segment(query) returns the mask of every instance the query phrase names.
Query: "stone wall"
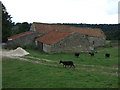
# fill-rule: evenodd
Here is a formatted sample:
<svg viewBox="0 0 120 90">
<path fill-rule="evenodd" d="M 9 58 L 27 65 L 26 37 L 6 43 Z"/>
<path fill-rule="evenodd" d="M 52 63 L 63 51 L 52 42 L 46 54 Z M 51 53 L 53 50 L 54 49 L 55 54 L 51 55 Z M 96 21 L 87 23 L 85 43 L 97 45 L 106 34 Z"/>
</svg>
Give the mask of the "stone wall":
<svg viewBox="0 0 120 90">
<path fill-rule="evenodd" d="M 38 49 L 38 50 L 42 52 L 43 50 L 43 43 L 41 43 L 37 41 L 36 42 L 37 44 L 36 45 Z"/>
<path fill-rule="evenodd" d="M 18 47 L 31 46 L 35 46 L 35 39 L 40 36 L 42 35 L 39 34 L 34 33 L 24 36 L 11 40 L 7 42 L 7 48 L 14 48 Z"/>
<path fill-rule="evenodd" d="M 33 23 L 30 28 L 30 31 L 35 31 L 33 32 L 37 31 L 35 29 L 35 25 Z"/>
<path fill-rule="evenodd" d="M 80 35 L 79 33 L 75 33 L 71 35 L 58 42 L 54 44 L 49 45 L 45 44 L 43 44 L 43 51 L 47 53 L 52 53 L 67 52 L 87 52 L 91 50 L 92 47 L 93 49 L 92 45 L 91 47 L 89 41 L 84 35 Z"/>
<path fill-rule="evenodd" d="M 105 38 L 95 37 L 90 37 L 88 38 L 90 43 L 93 47 L 100 47 L 105 45 Z"/>
</svg>

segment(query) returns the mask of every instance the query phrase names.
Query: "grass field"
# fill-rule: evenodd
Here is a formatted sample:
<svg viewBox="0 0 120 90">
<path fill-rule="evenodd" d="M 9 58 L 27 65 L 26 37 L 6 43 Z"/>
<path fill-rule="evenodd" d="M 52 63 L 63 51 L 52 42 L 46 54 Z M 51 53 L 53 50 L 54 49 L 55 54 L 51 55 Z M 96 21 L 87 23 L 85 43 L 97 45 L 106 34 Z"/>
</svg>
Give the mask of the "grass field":
<svg viewBox="0 0 120 90">
<path fill-rule="evenodd" d="M 66 53 L 54 54 L 50 54 L 40 53 L 39 51 L 35 50 L 26 50 L 31 53 L 30 54 L 30 55 L 22 57 L 20 57 L 28 60 L 33 61 L 33 63 L 31 62 L 24 61 L 17 59 L 13 59 L 5 57 L 3 57 L 3 80 L 2 82 L 3 88 L 118 88 L 118 78 L 117 74 L 118 70 L 118 48 L 114 47 L 105 47 L 107 48 L 103 48 L 95 49 L 99 52 L 97 53 L 96 53 L 94 57 L 91 57 L 89 54 L 85 53 L 81 53 L 80 57 L 78 58 L 77 59 L 74 55 L 74 53 Z M 68 68 L 63 68 L 61 64 L 59 64 L 59 60 L 66 60 L 64 61 L 70 60 L 75 62 L 76 68 L 72 68 L 66 67 Z M 104 55 L 107 51 L 108 52 L 112 55 L 111 56 L 110 58 L 105 58 Z M 51 60 L 51 62 L 41 60 L 44 59 Z M 39 63 L 34 63 L 36 61 Z"/>
</svg>

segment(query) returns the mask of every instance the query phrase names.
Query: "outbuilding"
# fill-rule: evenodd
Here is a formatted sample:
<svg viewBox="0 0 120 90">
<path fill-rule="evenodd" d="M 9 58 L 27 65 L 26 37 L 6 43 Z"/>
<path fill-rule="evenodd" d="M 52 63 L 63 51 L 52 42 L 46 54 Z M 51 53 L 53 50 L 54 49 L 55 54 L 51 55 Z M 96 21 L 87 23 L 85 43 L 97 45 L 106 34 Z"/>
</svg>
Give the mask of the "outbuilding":
<svg viewBox="0 0 120 90">
<path fill-rule="evenodd" d="M 36 39 L 36 44 L 39 50 L 42 51 L 46 52 L 47 53 L 53 53 L 68 52 L 88 52 L 92 50 L 90 49 L 94 47 L 90 46 L 90 44 L 88 38 L 84 35 L 80 35 L 79 33 L 73 32 L 59 32 L 53 31 L 49 33 L 48 33 L 45 35 Z"/>
<path fill-rule="evenodd" d="M 19 47 L 30 46 L 37 46 L 40 51 L 43 51 L 47 53 L 51 53 L 68 52 L 88 52 L 92 50 L 94 50 L 94 48 L 104 46 L 105 44 L 106 37 L 102 30 L 101 29 L 89 28 L 84 27 L 84 28 L 69 26 L 63 25 L 51 24 L 43 23 L 33 22 L 32 27 L 31 25 L 30 31 L 25 32 L 12 36 L 8 38 L 7 46 L 10 47 Z"/>
</svg>

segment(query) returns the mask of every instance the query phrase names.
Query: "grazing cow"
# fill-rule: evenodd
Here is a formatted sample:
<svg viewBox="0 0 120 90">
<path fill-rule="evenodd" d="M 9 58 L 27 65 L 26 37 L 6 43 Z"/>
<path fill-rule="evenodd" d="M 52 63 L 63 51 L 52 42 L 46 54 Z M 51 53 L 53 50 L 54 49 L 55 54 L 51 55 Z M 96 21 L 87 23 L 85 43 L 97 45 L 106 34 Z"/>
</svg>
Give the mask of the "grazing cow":
<svg viewBox="0 0 120 90">
<path fill-rule="evenodd" d="M 105 57 L 110 57 L 110 55 L 111 54 L 107 53 L 106 52 Z"/>
<path fill-rule="evenodd" d="M 75 53 L 75 56 L 78 58 L 80 54 L 81 53 Z"/>
<path fill-rule="evenodd" d="M 62 63 L 64 68 L 65 65 L 65 67 L 68 66 L 72 67 L 72 65 L 75 69 L 74 63 L 73 65 L 73 61 L 60 61 L 59 64 L 61 64 Z"/>
<path fill-rule="evenodd" d="M 90 55 L 93 56 L 94 56 L 94 53 L 93 52 L 89 52 Z"/>
</svg>

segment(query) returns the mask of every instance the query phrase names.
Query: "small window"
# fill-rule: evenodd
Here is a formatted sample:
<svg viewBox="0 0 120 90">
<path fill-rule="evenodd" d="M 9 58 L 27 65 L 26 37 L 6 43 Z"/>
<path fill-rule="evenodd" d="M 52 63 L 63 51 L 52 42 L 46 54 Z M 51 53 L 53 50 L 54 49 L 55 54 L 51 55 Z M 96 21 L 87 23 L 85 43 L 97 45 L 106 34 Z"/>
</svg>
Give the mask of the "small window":
<svg viewBox="0 0 120 90">
<path fill-rule="evenodd" d="M 11 41 L 13 39 L 9 38 L 8 41 Z"/>
<path fill-rule="evenodd" d="M 93 40 L 93 45 L 95 43 Z"/>
</svg>

